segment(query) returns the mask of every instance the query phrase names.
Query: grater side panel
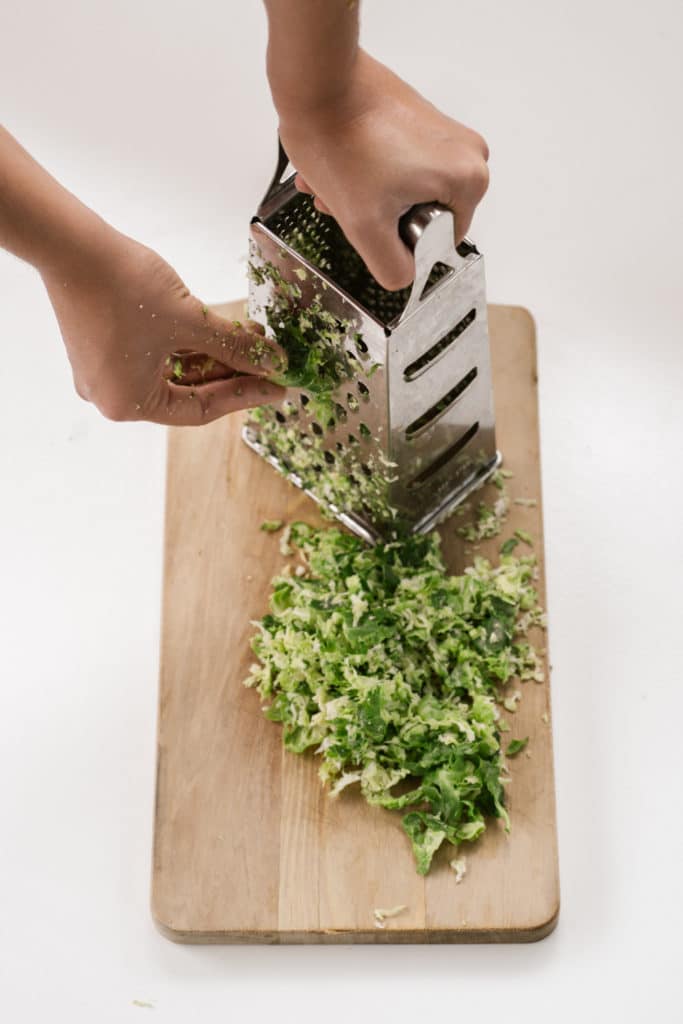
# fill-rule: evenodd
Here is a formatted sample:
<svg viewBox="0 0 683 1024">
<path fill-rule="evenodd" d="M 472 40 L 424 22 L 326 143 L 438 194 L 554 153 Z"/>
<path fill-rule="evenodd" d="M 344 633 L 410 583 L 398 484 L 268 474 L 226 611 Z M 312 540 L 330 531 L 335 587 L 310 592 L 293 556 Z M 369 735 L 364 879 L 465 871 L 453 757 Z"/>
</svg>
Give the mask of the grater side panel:
<svg viewBox="0 0 683 1024">
<path fill-rule="evenodd" d="M 306 392 L 290 388 L 285 403 L 259 412 L 268 419 L 265 424 L 250 421 L 244 439 L 313 498 L 330 505 L 345 523 L 367 538 L 377 536 L 366 500 L 369 487 L 387 496 L 389 487 L 383 482 L 391 471 L 387 468 L 388 436 L 387 411 L 386 334 L 384 328 L 298 254 L 271 233 L 266 226 L 255 220 L 251 227 L 250 259 L 256 266 L 268 262 L 276 266 L 283 279 L 301 288 L 304 307 L 318 296 L 327 311 L 350 324 L 346 347 L 353 375 L 342 383 L 335 394 L 336 411 L 328 423 L 319 422 L 311 412 L 312 404 Z M 250 279 L 249 316 L 267 327 L 265 311 L 271 304 L 275 287 L 270 281 L 260 284 Z M 328 476 L 338 468 L 360 482 L 357 494 L 350 492 L 348 505 L 342 508 L 329 497 Z M 301 450 L 290 461 L 278 456 L 270 444 L 272 427 L 281 437 L 285 431 L 294 431 Z M 309 454 L 314 450 L 320 457 L 320 472 L 311 474 Z M 359 350 L 353 336 L 362 335 L 363 350 Z"/>
<path fill-rule="evenodd" d="M 433 296 L 425 299 L 414 314 L 391 334 L 389 345 L 391 431 L 390 436 L 390 456 L 397 465 L 397 480 L 392 487 L 391 500 L 400 511 L 414 522 L 420 521 L 467 489 L 476 477 L 490 472 L 497 459 L 483 260 L 477 255 L 463 271 L 441 284 Z M 444 351 L 438 351 L 439 341 L 466 318 L 466 326 Z M 420 372 L 413 380 L 406 380 L 406 370 L 417 363 Z M 424 367 L 420 367 L 419 359 L 432 351 L 438 354 Z M 439 403 L 445 404 L 443 411 L 439 411 Z"/>
</svg>

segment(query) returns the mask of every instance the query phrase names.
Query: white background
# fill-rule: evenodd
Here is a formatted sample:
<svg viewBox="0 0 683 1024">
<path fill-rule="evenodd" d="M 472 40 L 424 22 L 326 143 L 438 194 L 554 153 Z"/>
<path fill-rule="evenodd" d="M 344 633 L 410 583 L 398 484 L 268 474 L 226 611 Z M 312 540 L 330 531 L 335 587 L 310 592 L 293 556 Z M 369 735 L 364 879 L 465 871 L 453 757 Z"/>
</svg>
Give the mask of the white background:
<svg viewBox="0 0 683 1024">
<path fill-rule="evenodd" d="M 401 948 L 194 948 L 173 946 L 155 932 L 148 911 L 161 569 L 164 433 L 160 427 L 109 424 L 75 396 L 52 311 L 33 270 L 0 253 L 0 521 L 2 544 L 0 603 L 0 1006 L 7 1021 L 119 1022 L 154 1013 L 160 1020 L 295 1019 L 299 1021 L 468 1019 L 487 1021 L 680 1020 L 680 916 L 683 909 L 679 729 L 683 654 L 681 525 L 682 353 L 681 251 L 683 159 L 680 0 L 466 3 L 462 0 L 366 0 L 364 44 L 447 111 L 482 131 L 492 147 L 492 187 L 471 232 L 486 254 L 490 300 L 528 305 L 538 325 L 562 900 L 560 926 L 550 938 L 533 946 Z M 159 250 L 207 302 L 243 295 L 247 224 L 273 166 L 275 123 L 263 74 L 265 26 L 259 2 L 122 0 L 107 4 L 5 0 L 0 11 L 0 95 L 4 122 L 56 176 L 115 225 Z"/>
</svg>

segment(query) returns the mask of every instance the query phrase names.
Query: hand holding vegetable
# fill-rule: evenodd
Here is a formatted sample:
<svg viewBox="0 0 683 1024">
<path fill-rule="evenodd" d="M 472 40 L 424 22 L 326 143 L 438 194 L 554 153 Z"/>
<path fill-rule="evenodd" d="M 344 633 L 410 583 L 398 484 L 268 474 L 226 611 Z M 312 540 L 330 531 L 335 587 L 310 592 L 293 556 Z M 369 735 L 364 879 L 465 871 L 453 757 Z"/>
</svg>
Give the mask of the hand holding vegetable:
<svg viewBox="0 0 683 1024">
<path fill-rule="evenodd" d="M 43 278 L 64 339 L 78 393 L 111 419 L 190 425 L 208 422 L 226 413 L 279 400 L 286 392 L 266 379 L 267 374 L 282 368 L 281 353 L 255 323 L 235 324 L 211 312 L 191 295 L 173 269 L 156 253 L 114 230 L 51 178 L 6 131 L 0 128 L 0 245 L 34 265 Z"/>
<path fill-rule="evenodd" d="M 75 386 L 82 398 L 94 403 L 106 417 L 116 420 L 143 420 L 174 425 L 199 425 L 234 411 L 280 400 L 286 392 L 264 377 L 283 365 L 277 348 L 263 337 L 263 327 L 250 321 L 242 324 L 219 317 L 191 295 L 173 269 L 156 253 L 120 235 L 107 246 L 101 262 L 64 270 L 63 266 L 42 273 L 58 319 L 73 371 Z"/>
</svg>

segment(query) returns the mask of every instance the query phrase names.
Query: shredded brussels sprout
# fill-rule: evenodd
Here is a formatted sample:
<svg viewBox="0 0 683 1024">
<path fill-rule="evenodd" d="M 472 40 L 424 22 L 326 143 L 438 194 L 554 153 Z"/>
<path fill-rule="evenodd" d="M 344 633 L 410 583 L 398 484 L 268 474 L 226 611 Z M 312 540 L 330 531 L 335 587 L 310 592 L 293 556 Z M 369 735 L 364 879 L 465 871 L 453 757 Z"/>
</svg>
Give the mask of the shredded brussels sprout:
<svg viewBox="0 0 683 1024">
<path fill-rule="evenodd" d="M 427 874 L 436 851 L 446 842 L 456 845 L 480 837 L 490 816 L 501 818 L 509 829 L 504 793 L 504 766 L 497 704 L 506 701 L 506 686 L 514 679 L 534 678 L 538 671 L 537 655 L 520 630 L 542 622 L 534 586 L 535 558 L 503 555 L 497 568 L 481 557 L 460 576 L 449 575 L 441 555 L 438 535 L 412 536 L 370 548 L 357 537 L 335 528 L 318 529 L 295 522 L 280 539 L 283 554 L 297 554 L 305 567 L 301 574 L 284 573 L 274 579 L 269 612 L 260 620 L 252 645 L 258 660 L 244 684 L 258 689 L 268 718 L 282 724 L 285 748 L 298 754 L 312 749 L 321 756 L 320 777 L 334 796 L 350 785 L 358 785 L 368 803 L 403 812 L 402 824 L 412 844 L 418 873 Z"/>
</svg>

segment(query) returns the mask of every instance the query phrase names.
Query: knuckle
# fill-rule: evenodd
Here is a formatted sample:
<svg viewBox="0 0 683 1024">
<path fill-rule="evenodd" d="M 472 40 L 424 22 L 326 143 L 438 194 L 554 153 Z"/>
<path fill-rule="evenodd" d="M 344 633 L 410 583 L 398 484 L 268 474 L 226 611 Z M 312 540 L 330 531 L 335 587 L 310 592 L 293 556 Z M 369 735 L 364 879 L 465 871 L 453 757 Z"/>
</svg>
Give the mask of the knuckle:
<svg viewBox="0 0 683 1024">
<path fill-rule="evenodd" d="M 485 138 L 481 134 L 474 132 L 474 141 L 476 146 L 479 150 L 485 162 L 488 162 L 490 155 L 490 148 Z"/>
<path fill-rule="evenodd" d="M 387 267 L 377 268 L 375 275 L 378 282 L 385 290 L 395 292 L 407 287 L 412 281 L 412 275 L 407 271 L 397 266 L 398 267 Z"/>
<path fill-rule="evenodd" d="M 90 402 L 90 398 L 89 391 L 86 385 L 78 379 L 74 378 L 74 389 L 78 397 L 82 400 L 86 402 Z"/>
<path fill-rule="evenodd" d="M 123 422 L 132 418 L 131 415 L 130 404 L 119 396 L 114 395 L 110 396 L 101 396 L 94 401 L 100 413 L 107 419 L 114 422 Z"/>
<path fill-rule="evenodd" d="M 467 196 L 478 200 L 482 198 L 488 189 L 489 181 L 489 171 L 486 162 L 482 159 L 473 159 L 461 168 L 459 177 L 461 190 L 465 192 Z"/>
</svg>

